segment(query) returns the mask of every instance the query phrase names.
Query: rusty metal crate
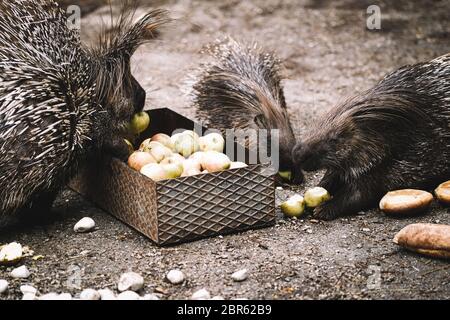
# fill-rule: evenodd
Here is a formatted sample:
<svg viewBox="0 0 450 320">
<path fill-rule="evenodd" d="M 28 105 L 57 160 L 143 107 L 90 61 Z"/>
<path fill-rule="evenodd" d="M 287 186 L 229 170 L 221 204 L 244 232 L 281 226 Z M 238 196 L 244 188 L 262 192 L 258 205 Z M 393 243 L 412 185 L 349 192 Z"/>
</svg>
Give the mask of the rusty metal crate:
<svg viewBox="0 0 450 320">
<path fill-rule="evenodd" d="M 85 168 L 68 184 L 71 188 L 93 202 L 101 208 L 147 236 L 159 245 L 170 245 L 202 238 L 274 225 L 275 220 L 275 185 L 274 176 L 266 173 L 267 166 L 262 164 L 251 165 L 247 167 L 210 174 L 205 174 L 155 182 L 128 167 L 128 165 L 117 159 L 101 161 L 98 165 Z M 195 123 L 167 108 L 149 111 L 152 122 L 150 128 L 141 136 L 149 137 L 156 133 L 171 134 L 176 128 L 193 129 Z"/>
</svg>

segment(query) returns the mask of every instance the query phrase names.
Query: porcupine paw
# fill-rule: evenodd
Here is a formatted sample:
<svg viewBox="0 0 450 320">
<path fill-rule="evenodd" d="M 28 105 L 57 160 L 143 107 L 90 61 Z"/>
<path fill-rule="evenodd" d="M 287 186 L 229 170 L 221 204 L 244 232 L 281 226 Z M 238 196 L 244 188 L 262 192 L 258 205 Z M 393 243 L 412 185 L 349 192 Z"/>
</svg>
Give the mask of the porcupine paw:
<svg viewBox="0 0 450 320">
<path fill-rule="evenodd" d="M 336 207 L 331 201 L 324 204 L 315 208 L 313 212 L 313 217 L 320 220 L 327 220 L 327 221 L 336 219 L 339 215 L 339 212 Z"/>
</svg>

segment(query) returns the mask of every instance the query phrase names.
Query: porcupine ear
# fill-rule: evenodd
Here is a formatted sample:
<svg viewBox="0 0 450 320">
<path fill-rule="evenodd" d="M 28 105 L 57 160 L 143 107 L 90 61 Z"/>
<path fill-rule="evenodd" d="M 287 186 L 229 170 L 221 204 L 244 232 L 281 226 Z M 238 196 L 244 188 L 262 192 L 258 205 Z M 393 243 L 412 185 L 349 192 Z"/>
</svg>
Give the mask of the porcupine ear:
<svg viewBox="0 0 450 320">
<path fill-rule="evenodd" d="M 103 35 L 104 38 L 100 40 L 104 55 L 119 56 L 124 56 L 131 57 L 141 45 L 158 37 L 160 33 L 160 27 L 170 22 L 171 20 L 167 11 L 162 9 L 156 9 L 151 11 L 140 18 L 137 22 L 133 23 L 137 6 L 137 1 L 129 0 L 122 3 L 120 15 L 117 21 L 111 28 L 108 33 Z"/>
</svg>

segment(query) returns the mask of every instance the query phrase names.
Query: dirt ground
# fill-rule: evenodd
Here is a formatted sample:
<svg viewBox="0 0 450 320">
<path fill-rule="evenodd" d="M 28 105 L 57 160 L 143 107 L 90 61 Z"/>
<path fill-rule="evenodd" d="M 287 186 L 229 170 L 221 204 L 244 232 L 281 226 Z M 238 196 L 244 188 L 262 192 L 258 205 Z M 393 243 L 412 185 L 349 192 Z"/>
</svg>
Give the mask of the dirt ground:
<svg viewBox="0 0 450 320">
<path fill-rule="evenodd" d="M 329 222 L 316 222 L 308 217 L 303 220 L 287 220 L 280 217 L 275 227 L 234 235 L 207 239 L 170 248 L 159 248 L 146 238 L 85 201 L 75 193 L 65 190 L 57 201 L 52 218 L 44 223 L 0 232 L 0 243 L 17 241 L 32 248 L 36 254 L 45 256 L 37 261 L 27 258 L 24 262 L 32 272 L 27 280 L 14 280 L 8 275 L 12 268 L 0 267 L 0 278 L 10 281 L 10 290 L 1 299 L 21 299 L 19 284 L 33 284 L 41 293 L 56 292 L 69 292 L 76 296 L 82 288 L 110 288 L 115 290 L 120 273 L 132 270 L 145 277 L 145 293 L 157 292 L 162 299 L 187 299 L 196 289 L 204 288 L 227 299 L 450 299 L 450 265 L 447 261 L 429 259 L 398 248 L 392 241 L 393 235 L 406 225 L 415 222 L 437 222 L 450 224 L 449 209 L 435 204 L 430 212 L 422 216 L 404 219 L 388 218 L 377 209 Z M 161 40 L 140 50 L 134 58 L 134 74 L 148 91 L 147 108 L 168 107 L 190 117 L 196 116 L 185 93 L 188 74 L 205 58 L 199 52 L 204 45 L 222 35 L 228 34 L 242 40 L 256 40 L 268 49 L 275 50 L 284 62 L 286 79 L 284 84 L 288 107 L 298 138 L 317 116 L 353 93 L 369 88 L 386 73 L 400 66 L 432 58 L 450 51 L 450 1 L 437 1 L 355 1 L 298 0 L 278 1 L 182 1 L 152 1 L 157 5 L 169 9 L 176 20 Z M 99 17 L 108 13 L 108 8 L 93 6 L 93 1 L 85 1 L 89 6 L 81 27 L 89 42 Z M 379 4 L 382 13 L 381 30 L 369 32 L 366 28 L 366 8 L 372 4 Z M 73 225 L 84 216 L 92 217 L 99 227 L 94 233 L 78 234 L 73 233 Z M 174 286 L 164 280 L 166 272 L 174 268 L 182 269 L 188 279 L 182 286 Z M 230 277 L 233 272 L 243 268 L 249 269 L 249 279 L 240 283 L 233 282 Z M 320 174 L 311 174 L 300 191 L 319 182 Z M 277 204 L 296 189 L 284 186 L 284 191 L 277 191 Z"/>
</svg>

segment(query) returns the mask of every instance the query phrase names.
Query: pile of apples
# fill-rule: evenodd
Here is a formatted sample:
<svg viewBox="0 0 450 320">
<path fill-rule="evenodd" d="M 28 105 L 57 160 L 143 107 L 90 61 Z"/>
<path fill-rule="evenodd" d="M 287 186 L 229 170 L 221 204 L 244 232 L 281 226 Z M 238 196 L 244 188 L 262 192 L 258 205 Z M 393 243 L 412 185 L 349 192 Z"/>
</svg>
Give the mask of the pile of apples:
<svg viewBox="0 0 450 320">
<path fill-rule="evenodd" d="M 158 181 L 221 171 L 245 167 L 248 166 L 244 163 L 240 162 L 232 162 L 227 155 L 223 153 L 225 144 L 225 140 L 220 133 L 210 133 L 200 138 L 196 132 L 189 130 L 184 131 L 171 136 L 161 133 L 159 133 L 150 138 L 143 141 L 137 151 L 133 151 L 129 157 L 128 164 L 130 167 L 155 181 Z M 144 131 L 148 125 L 135 126 L 135 132 L 139 133 Z M 127 143 L 132 146 L 128 141 Z"/>
</svg>

